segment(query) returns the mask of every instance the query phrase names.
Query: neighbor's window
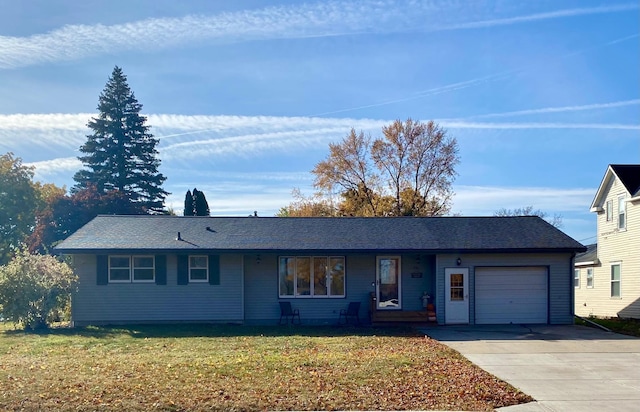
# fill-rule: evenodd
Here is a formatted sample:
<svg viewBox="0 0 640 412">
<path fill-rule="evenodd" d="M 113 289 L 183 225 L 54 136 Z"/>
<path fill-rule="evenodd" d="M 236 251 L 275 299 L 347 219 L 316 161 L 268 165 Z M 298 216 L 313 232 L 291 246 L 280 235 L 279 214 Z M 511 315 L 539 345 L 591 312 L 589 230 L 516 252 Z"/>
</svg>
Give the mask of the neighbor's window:
<svg viewBox="0 0 640 412">
<path fill-rule="evenodd" d="M 576 288 L 580 288 L 580 269 L 574 269 L 574 287 Z"/>
<path fill-rule="evenodd" d="M 606 203 L 606 221 L 609 222 L 613 220 L 613 200 L 608 200 Z"/>
<path fill-rule="evenodd" d="M 344 257 L 333 257 L 316 256 L 312 257 L 279 257 L 279 297 L 345 297 L 345 261 Z"/>
<path fill-rule="evenodd" d="M 621 229 L 625 229 L 626 227 L 626 203 L 625 198 L 624 196 L 620 196 L 619 198 L 618 196 L 618 228 Z"/>
<path fill-rule="evenodd" d="M 587 288 L 593 288 L 593 268 L 587 268 L 587 276 L 586 274 L 587 282 Z"/>
<path fill-rule="evenodd" d="M 611 264 L 611 297 L 621 297 L 621 264 Z"/>
<path fill-rule="evenodd" d="M 196 255 L 192 256 L 189 256 L 189 282 L 208 282 L 208 256 L 204 255 Z"/>
<path fill-rule="evenodd" d="M 114 255 L 109 257 L 109 282 L 117 283 L 136 282 L 155 282 L 155 260 L 154 256 L 134 256 Z"/>
</svg>

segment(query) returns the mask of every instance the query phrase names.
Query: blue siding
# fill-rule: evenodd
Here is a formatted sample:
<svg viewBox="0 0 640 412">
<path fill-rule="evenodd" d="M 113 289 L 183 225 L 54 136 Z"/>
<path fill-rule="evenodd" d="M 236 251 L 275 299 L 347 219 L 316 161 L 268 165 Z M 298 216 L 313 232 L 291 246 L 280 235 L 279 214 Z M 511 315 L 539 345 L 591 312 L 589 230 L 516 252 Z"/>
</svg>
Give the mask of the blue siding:
<svg viewBox="0 0 640 412">
<path fill-rule="evenodd" d="M 573 324 L 573 305 L 572 300 L 573 288 L 572 284 L 573 272 L 570 253 L 542 254 L 525 254 L 521 253 L 505 254 L 487 254 L 438 255 L 436 266 L 436 280 L 437 286 L 436 301 L 437 321 L 441 324 L 445 324 L 445 267 L 457 267 L 456 260 L 459 256 L 462 260 L 462 267 L 469 268 L 470 323 L 474 324 L 475 314 L 475 300 L 474 296 L 475 274 L 475 266 L 544 266 L 549 268 L 549 306 L 548 311 L 550 324 Z"/>
<path fill-rule="evenodd" d="M 260 263 L 257 262 L 257 255 L 245 255 L 245 319 L 246 323 L 272 324 L 277 322 L 280 316 L 278 301 L 283 300 L 291 301 L 293 309 L 299 309 L 303 323 L 310 324 L 335 324 L 338 320 L 340 309 L 346 309 L 349 302 L 356 301 L 361 302 L 360 317 L 362 321 L 368 321 L 369 317 L 370 294 L 375 292 L 376 254 L 350 254 L 345 256 L 346 264 L 346 298 L 278 298 L 278 254 L 260 254 Z M 435 282 L 432 275 L 436 264 L 433 257 L 423 255 L 417 260 L 417 254 L 402 255 L 402 293 L 404 310 L 422 310 L 422 294 L 426 291 L 430 293 L 434 290 Z M 412 277 L 412 273 L 421 273 L 423 277 Z"/>
<path fill-rule="evenodd" d="M 211 285 L 207 283 L 195 283 L 184 285 L 177 285 L 177 255 L 167 255 L 167 285 L 158 285 L 151 283 L 112 283 L 105 285 L 96 285 L 96 257 L 89 255 L 74 255 L 75 268 L 80 280 L 78 291 L 73 295 L 72 306 L 72 316 L 74 324 L 147 323 L 186 321 L 201 322 L 242 322 L 244 318 L 242 294 L 243 282 L 242 255 L 220 255 L 220 285 Z"/>
</svg>

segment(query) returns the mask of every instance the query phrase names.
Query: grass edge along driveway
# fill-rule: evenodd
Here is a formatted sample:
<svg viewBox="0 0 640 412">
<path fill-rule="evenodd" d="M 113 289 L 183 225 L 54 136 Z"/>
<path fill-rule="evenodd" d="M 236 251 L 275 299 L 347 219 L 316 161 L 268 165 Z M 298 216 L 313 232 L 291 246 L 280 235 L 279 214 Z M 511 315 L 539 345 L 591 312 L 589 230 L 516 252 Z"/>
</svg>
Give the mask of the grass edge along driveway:
<svg viewBox="0 0 640 412">
<path fill-rule="evenodd" d="M 484 410 L 532 401 L 530 397 L 472 364 L 457 352 L 409 328 L 333 327 L 255 327 L 232 325 L 185 325 L 61 328 L 36 333 L 16 330 L 4 323 L 0 328 L 0 410 L 189 410 L 401 410 L 405 409 Z"/>
</svg>

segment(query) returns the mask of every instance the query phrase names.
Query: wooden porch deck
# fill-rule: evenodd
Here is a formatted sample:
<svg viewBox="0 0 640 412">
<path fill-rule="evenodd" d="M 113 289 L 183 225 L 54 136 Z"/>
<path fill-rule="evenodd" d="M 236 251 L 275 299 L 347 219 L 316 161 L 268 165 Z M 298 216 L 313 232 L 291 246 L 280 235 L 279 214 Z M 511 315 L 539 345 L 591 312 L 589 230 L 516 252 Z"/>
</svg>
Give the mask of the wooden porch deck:
<svg viewBox="0 0 640 412">
<path fill-rule="evenodd" d="M 389 323 L 425 323 L 436 324 L 436 321 L 429 321 L 428 310 L 416 311 L 390 310 L 377 310 L 376 300 L 375 295 L 372 294 L 370 300 L 370 306 L 369 313 L 372 324 Z"/>
</svg>

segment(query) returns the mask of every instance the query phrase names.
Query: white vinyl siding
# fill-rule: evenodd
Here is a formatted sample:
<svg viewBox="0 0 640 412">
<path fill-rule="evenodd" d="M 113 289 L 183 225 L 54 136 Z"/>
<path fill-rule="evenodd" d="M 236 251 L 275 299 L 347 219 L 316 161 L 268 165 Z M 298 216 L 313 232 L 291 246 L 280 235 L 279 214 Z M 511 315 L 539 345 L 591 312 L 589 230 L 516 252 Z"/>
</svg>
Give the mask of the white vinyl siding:
<svg viewBox="0 0 640 412">
<path fill-rule="evenodd" d="M 580 316 L 621 317 L 640 319 L 640 252 L 640 235 L 640 200 L 630 201 L 630 196 L 622 183 L 616 177 L 611 183 L 603 197 L 603 204 L 611 203 L 613 212 L 611 221 L 607 221 L 607 215 L 603 212 L 597 214 L 597 245 L 598 263 L 593 266 L 593 287 L 575 289 L 575 313 Z M 618 262 L 621 266 L 620 297 L 611 298 L 611 265 Z M 618 229 L 618 196 L 625 192 L 625 230 Z"/>
</svg>

